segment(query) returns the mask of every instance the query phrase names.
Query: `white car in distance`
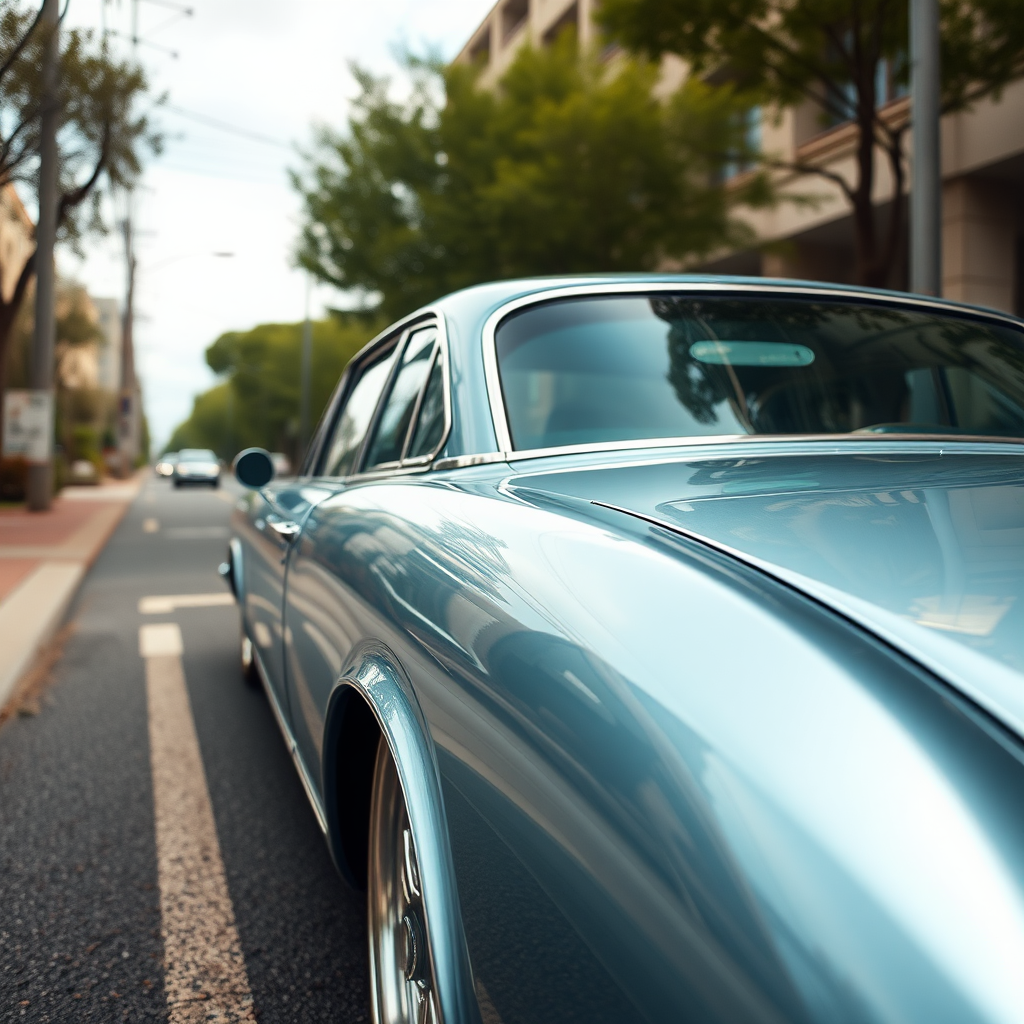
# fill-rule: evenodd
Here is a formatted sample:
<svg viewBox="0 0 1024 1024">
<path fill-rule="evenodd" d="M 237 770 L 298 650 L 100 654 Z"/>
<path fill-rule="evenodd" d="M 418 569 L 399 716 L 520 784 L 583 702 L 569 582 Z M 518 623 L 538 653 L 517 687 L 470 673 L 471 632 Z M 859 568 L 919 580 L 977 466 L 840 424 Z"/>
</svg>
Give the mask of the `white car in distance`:
<svg viewBox="0 0 1024 1024">
<path fill-rule="evenodd" d="M 214 452 L 207 449 L 182 449 L 178 455 L 178 460 L 175 464 L 172 476 L 173 485 L 176 489 L 187 484 L 202 484 L 218 488 L 220 481 L 221 466 Z"/>
</svg>

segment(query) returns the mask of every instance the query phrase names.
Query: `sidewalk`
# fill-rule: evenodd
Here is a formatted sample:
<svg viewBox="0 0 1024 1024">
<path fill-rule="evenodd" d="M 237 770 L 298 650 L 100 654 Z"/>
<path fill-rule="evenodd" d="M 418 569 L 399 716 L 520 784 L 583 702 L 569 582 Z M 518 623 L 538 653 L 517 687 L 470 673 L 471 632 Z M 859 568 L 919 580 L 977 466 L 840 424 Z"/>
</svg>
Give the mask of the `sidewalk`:
<svg viewBox="0 0 1024 1024">
<path fill-rule="evenodd" d="M 0 508 L 0 710 L 4 707 L 23 674 L 31 667 L 36 656 L 56 630 L 88 566 L 94 561 L 140 488 L 146 474 L 141 473 L 128 482 L 109 482 L 98 486 L 65 488 L 55 501 L 51 512 L 31 514 L 20 509 Z"/>
</svg>

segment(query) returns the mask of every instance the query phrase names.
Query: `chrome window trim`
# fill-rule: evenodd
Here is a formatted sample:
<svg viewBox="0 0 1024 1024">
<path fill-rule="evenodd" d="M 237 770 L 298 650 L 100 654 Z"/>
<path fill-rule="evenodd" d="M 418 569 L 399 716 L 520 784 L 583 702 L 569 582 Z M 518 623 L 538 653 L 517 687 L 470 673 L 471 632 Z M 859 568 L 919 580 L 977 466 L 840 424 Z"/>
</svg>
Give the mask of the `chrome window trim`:
<svg viewBox="0 0 1024 1024">
<path fill-rule="evenodd" d="M 353 378 L 369 363 L 377 361 L 380 351 L 393 345 L 396 355 L 405 337 L 404 330 L 388 330 L 380 334 L 353 356 L 343 372 L 329 411 L 329 427 L 325 429 L 315 461 L 316 471 L 314 477 L 329 479 L 346 479 L 326 473 L 323 461 L 329 453 L 339 416 L 343 414 L 345 406 L 351 395 Z M 366 433 L 368 437 L 376 421 L 380 401 L 379 398 Z M 359 446 L 357 461 L 363 458 L 366 440 L 365 436 Z M 394 372 L 394 366 L 387 375 L 384 386 L 386 390 Z"/>
<path fill-rule="evenodd" d="M 449 370 L 447 322 L 443 312 L 438 307 L 427 307 L 407 316 L 380 333 L 353 357 L 350 366 L 357 367 L 373 356 L 377 348 L 396 338 L 397 357 L 379 399 L 356 461 L 360 470 L 345 477 L 329 477 L 347 483 L 378 479 L 395 475 L 403 475 L 428 469 L 446 445 L 453 424 L 451 388 Z M 427 455 L 379 465 L 370 470 L 362 470 L 362 462 L 366 455 L 368 443 L 375 430 L 395 376 L 400 368 L 401 354 L 411 333 L 425 326 L 435 326 L 438 333 L 431 362 L 431 370 L 437 357 L 441 359 L 445 427 L 437 446 Z M 415 424 L 423 393 L 421 389 L 410 425 Z M 407 451 L 410 437 L 408 431 L 403 446 L 403 454 Z M 332 428 L 337 415 L 337 408 L 332 419 Z"/>
<path fill-rule="evenodd" d="M 502 320 L 520 309 L 558 299 L 605 295 L 631 295 L 664 292 L 703 294 L 757 294 L 850 300 L 861 303 L 896 305 L 950 314 L 959 313 L 1003 323 L 1021 329 L 1021 321 L 1012 315 L 926 297 L 910 295 L 896 299 L 841 287 L 828 288 L 779 284 L 750 285 L 721 282 L 626 282 L 568 286 L 533 292 L 502 304 L 486 319 L 482 333 L 482 351 L 488 400 L 499 456 L 504 460 L 542 457 L 555 454 L 702 443 L 727 443 L 759 437 L 781 440 L 783 435 L 707 435 L 694 438 L 652 438 L 517 450 L 513 447 L 501 386 L 496 349 L 496 331 Z M 850 435 L 825 435 L 833 439 Z"/>
<path fill-rule="evenodd" d="M 1017 448 L 1017 455 L 1024 456 L 1024 439 L 981 436 L 948 436 L 928 434 L 872 435 L 832 434 L 822 435 L 705 435 L 617 442 L 605 442 L 519 451 L 482 453 L 445 458 L 435 462 L 430 468 L 438 472 L 478 466 L 577 455 L 691 448 L 722 448 L 734 445 L 769 446 L 775 443 L 790 445 L 805 445 L 808 451 L 830 445 L 835 453 L 896 454 L 921 450 L 952 453 L 1007 454 L 1007 448 Z M 735 457 L 722 450 L 711 457 Z M 765 451 L 764 456 L 779 454 Z"/>
</svg>

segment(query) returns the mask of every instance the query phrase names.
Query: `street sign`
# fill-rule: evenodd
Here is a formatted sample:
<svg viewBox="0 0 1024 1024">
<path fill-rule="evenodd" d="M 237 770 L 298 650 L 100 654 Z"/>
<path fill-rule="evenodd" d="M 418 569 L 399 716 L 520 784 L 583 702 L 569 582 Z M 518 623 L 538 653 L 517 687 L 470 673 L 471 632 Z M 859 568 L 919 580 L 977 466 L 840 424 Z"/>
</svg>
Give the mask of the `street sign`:
<svg viewBox="0 0 1024 1024">
<path fill-rule="evenodd" d="M 53 437 L 53 396 L 50 390 L 8 390 L 4 396 L 3 414 L 4 418 L 3 456 L 21 456 L 31 463 L 48 463 L 52 457 Z"/>
</svg>

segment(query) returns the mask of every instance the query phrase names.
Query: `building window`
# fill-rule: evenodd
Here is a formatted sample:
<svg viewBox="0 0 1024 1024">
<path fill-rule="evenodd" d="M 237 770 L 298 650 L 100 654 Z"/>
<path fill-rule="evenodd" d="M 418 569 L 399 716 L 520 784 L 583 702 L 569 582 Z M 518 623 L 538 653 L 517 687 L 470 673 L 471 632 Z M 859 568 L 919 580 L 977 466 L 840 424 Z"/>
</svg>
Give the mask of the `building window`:
<svg viewBox="0 0 1024 1024">
<path fill-rule="evenodd" d="M 502 42 L 505 43 L 525 25 L 529 16 L 529 0 L 508 0 L 501 11 Z"/>
<path fill-rule="evenodd" d="M 578 33 L 579 24 L 578 3 L 574 2 L 550 27 L 544 34 L 543 39 L 544 45 L 550 45 L 570 26 Z"/>
<path fill-rule="evenodd" d="M 876 64 L 875 77 L 876 109 L 908 94 L 908 88 L 905 82 L 897 80 L 895 76 L 895 62 L 887 58 L 883 58 Z M 852 121 L 856 115 L 857 93 L 852 82 L 845 82 L 836 90 L 831 91 L 830 98 L 839 109 L 843 111 L 843 117 L 837 111 L 829 110 L 824 114 L 825 127 L 829 129 Z"/>
<path fill-rule="evenodd" d="M 744 147 L 747 154 L 760 152 L 762 138 L 761 134 L 762 112 L 760 106 L 754 106 L 740 116 Z M 734 159 L 726 162 L 722 169 L 721 178 L 724 181 L 753 169 L 755 163 L 748 159 Z"/>
<path fill-rule="evenodd" d="M 488 64 L 490 60 L 490 47 L 491 31 L 490 22 L 486 22 L 483 26 L 477 39 L 473 41 L 468 51 L 470 62 L 480 64 Z"/>
</svg>

